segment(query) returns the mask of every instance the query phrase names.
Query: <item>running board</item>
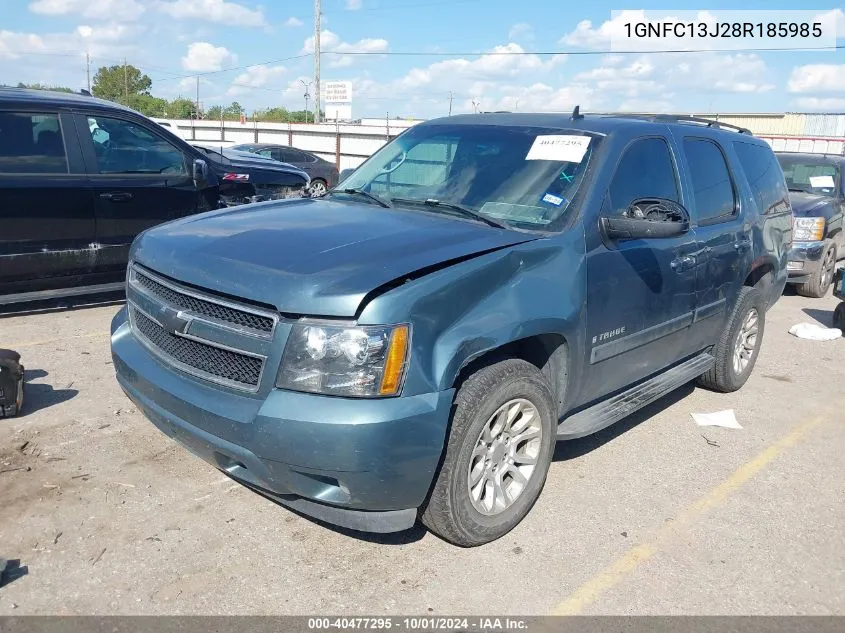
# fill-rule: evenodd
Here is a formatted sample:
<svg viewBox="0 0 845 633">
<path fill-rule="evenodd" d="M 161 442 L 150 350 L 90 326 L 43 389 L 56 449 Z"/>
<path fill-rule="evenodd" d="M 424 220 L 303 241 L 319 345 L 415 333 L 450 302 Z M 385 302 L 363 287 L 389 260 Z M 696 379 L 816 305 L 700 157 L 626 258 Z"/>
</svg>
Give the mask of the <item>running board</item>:
<svg viewBox="0 0 845 633">
<path fill-rule="evenodd" d="M 0 305 L 20 303 L 61 298 L 71 297 L 102 293 L 124 290 L 125 286 L 125 282 L 112 283 L 78 287 L 74 287 L 12 294 L 0 295 Z"/>
<path fill-rule="evenodd" d="M 705 352 L 670 369 L 640 384 L 568 417 L 558 424 L 557 439 L 575 439 L 589 435 L 605 428 L 705 373 L 712 367 L 715 361 L 713 356 Z"/>
</svg>

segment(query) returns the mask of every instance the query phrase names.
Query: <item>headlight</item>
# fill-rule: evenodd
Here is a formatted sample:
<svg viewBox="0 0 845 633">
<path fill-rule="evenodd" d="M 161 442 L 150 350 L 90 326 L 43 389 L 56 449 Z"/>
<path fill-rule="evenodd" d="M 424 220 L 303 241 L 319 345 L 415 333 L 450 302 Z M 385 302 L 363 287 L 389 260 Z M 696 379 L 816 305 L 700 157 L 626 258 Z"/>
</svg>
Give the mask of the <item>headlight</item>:
<svg viewBox="0 0 845 633">
<path fill-rule="evenodd" d="M 818 241 L 822 240 L 824 235 L 825 221 L 824 217 L 805 218 L 795 217 L 793 223 L 793 241 Z"/>
<path fill-rule="evenodd" d="M 394 396 L 400 393 L 409 356 L 410 326 L 406 324 L 390 326 L 361 326 L 349 327 L 319 324 L 299 323 L 293 326 L 285 348 L 277 381 L 277 387 L 291 390 L 352 397 L 375 397 Z"/>
</svg>

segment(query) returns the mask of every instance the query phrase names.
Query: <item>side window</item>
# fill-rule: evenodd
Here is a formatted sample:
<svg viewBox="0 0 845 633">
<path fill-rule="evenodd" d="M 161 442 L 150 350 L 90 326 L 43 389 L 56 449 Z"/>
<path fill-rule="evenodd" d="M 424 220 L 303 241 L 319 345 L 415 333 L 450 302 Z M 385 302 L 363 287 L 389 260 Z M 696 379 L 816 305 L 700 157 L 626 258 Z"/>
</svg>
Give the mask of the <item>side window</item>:
<svg viewBox="0 0 845 633">
<path fill-rule="evenodd" d="M 256 151 L 256 155 L 257 154 L 265 157 L 277 159 L 276 158 L 274 150 L 267 148 Z"/>
<path fill-rule="evenodd" d="M 711 223 L 720 219 L 727 220 L 735 214 L 737 208 L 734 187 L 724 155 L 718 145 L 709 140 L 686 138 L 683 143 L 684 151 L 690 170 L 693 187 L 695 206 L 699 223 Z"/>
<path fill-rule="evenodd" d="M 286 162 L 294 163 L 298 163 L 303 162 L 303 158 L 300 152 L 293 148 L 289 148 L 282 151 L 286 157 Z"/>
<path fill-rule="evenodd" d="M 647 138 L 635 142 L 627 148 L 617 167 L 609 188 L 610 201 L 615 212 L 620 213 L 628 209 L 635 200 L 647 198 L 660 198 L 679 201 L 676 173 L 667 143 L 661 138 Z"/>
<path fill-rule="evenodd" d="M 68 167 L 58 114 L 0 112 L 0 173 L 9 174 L 68 174 Z"/>
<path fill-rule="evenodd" d="M 154 174 L 187 175 L 187 171 L 184 154 L 167 141 L 136 123 L 120 119 L 97 116 L 88 118 L 89 129 L 94 146 L 100 174 Z"/>
<path fill-rule="evenodd" d="M 764 214 L 773 214 L 790 211 L 790 207 L 787 188 L 782 170 L 772 151 L 768 148 L 744 142 L 735 142 L 734 147 L 739 159 L 741 167 L 755 197 L 760 212 Z"/>
</svg>

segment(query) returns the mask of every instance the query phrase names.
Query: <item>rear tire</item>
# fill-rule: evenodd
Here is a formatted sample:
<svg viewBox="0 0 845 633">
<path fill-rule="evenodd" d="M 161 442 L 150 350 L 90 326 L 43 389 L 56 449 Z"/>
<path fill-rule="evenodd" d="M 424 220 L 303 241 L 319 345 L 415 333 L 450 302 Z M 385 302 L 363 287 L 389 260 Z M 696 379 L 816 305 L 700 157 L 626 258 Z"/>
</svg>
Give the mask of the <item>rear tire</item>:
<svg viewBox="0 0 845 633">
<path fill-rule="evenodd" d="M 311 181 L 311 197 L 320 197 L 326 194 L 328 190 L 327 184 L 323 179 L 318 178 Z"/>
<path fill-rule="evenodd" d="M 745 286 L 740 289 L 739 296 L 729 319 L 728 324 L 714 349 L 715 363 L 713 367 L 699 378 L 698 383 L 702 386 L 715 391 L 724 392 L 732 392 L 741 388 L 750 376 L 757 359 L 764 334 L 766 305 L 761 293 L 757 288 Z"/>
<path fill-rule="evenodd" d="M 423 523 L 431 531 L 451 543 L 465 547 L 481 545 L 499 538 L 515 527 L 528 513 L 542 490 L 551 461 L 556 439 L 556 419 L 552 391 L 542 373 L 534 365 L 519 359 L 508 359 L 483 368 L 471 375 L 458 390 L 444 459 L 421 517 Z"/>
<path fill-rule="evenodd" d="M 821 298 L 826 295 L 831 285 L 835 271 L 837 256 L 837 246 L 833 240 L 829 239 L 825 241 L 826 245 L 822 253 L 821 264 L 820 268 L 811 276 L 809 280 L 797 286 L 796 291 L 799 295 L 811 298 Z"/>
</svg>

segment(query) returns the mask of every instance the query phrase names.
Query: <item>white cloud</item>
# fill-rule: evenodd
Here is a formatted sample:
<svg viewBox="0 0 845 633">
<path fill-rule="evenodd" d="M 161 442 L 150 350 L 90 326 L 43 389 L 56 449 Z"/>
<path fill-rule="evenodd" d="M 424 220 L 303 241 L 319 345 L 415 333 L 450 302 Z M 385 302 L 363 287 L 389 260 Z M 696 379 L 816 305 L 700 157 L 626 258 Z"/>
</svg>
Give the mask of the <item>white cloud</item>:
<svg viewBox="0 0 845 633">
<path fill-rule="evenodd" d="M 591 108 L 595 102 L 595 89 L 585 85 L 573 85 L 555 88 L 544 83 L 535 83 L 526 87 L 512 86 L 507 86 L 502 89 L 500 96 L 494 97 L 480 98 L 480 109 L 486 111 L 508 110 L 513 111 L 560 112 L 571 112 L 575 105 L 579 105 L 583 108 Z M 467 110 L 471 111 L 472 105 L 470 99 Z"/>
<path fill-rule="evenodd" d="M 600 66 L 574 75 L 574 83 L 589 85 L 605 96 L 611 108 L 629 110 L 665 111 L 670 110 L 677 94 L 706 96 L 712 93 L 758 93 L 772 90 L 774 85 L 766 81 L 768 71 L 762 59 L 755 55 L 745 54 L 730 55 L 706 53 L 679 55 L 641 55 L 632 59 L 617 55 L 604 56 Z"/>
<path fill-rule="evenodd" d="M 834 28 L 838 39 L 845 39 L 845 11 L 839 8 L 819 14 L 814 20 L 824 23 L 828 23 Z M 828 28 L 826 24 L 823 28 Z"/>
<path fill-rule="evenodd" d="M 345 42 L 334 32 L 327 30 L 322 30 L 320 34 L 322 52 L 349 54 L 347 53 L 383 53 L 389 49 L 389 42 L 381 38 L 365 38 L 353 43 Z M 355 61 L 352 55 L 330 55 L 326 57 L 329 67 L 348 67 Z M 314 37 L 312 36 L 304 41 L 303 47 L 300 54 L 314 53 Z"/>
<path fill-rule="evenodd" d="M 845 65 L 823 64 L 812 64 L 794 68 L 790 76 L 787 87 L 788 91 L 792 93 L 823 92 L 845 92 Z"/>
<path fill-rule="evenodd" d="M 248 93 L 250 88 L 260 88 L 265 86 L 269 83 L 285 74 L 288 70 L 283 66 L 274 66 L 259 65 L 249 67 L 234 79 L 231 86 L 226 94 L 236 95 Z"/>
<path fill-rule="evenodd" d="M 518 41 L 534 41 L 534 31 L 532 26 L 527 23 L 517 23 L 512 25 L 507 36 L 511 42 Z"/>
<path fill-rule="evenodd" d="M 296 17 L 290 17 L 282 24 L 286 27 L 294 28 L 303 26 L 303 21 Z"/>
<path fill-rule="evenodd" d="M 158 10 L 177 19 L 204 20 L 231 26 L 242 26 L 255 27 L 266 26 L 267 22 L 261 8 L 253 10 L 240 4 L 223 0 L 175 0 L 166 2 L 160 0 L 156 5 Z"/>
<path fill-rule="evenodd" d="M 802 110 L 820 110 L 841 112 L 845 110 L 845 98 L 839 98 L 835 97 L 831 98 L 804 97 L 796 99 L 792 102 L 793 107 Z"/>
<path fill-rule="evenodd" d="M 434 63 L 425 68 L 415 68 L 408 72 L 399 82 L 400 86 L 406 88 L 417 88 L 435 85 L 458 85 L 462 82 L 480 82 L 507 79 L 518 79 L 527 73 L 548 71 L 565 61 L 566 55 L 557 55 L 546 61 L 537 55 L 526 54 L 522 47 L 514 43 L 496 46 L 489 52 L 474 60 L 455 58 Z"/>
<path fill-rule="evenodd" d="M 75 31 L 68 33 L 51 33 L 37 34 L 0 30 L 0 59 L 25 59 L 42 72 L 51 72 L 62 66 L 65 61 L 74 65 L 79 63 L 71 56 L 67 56 L 68 51 L 77 50 L 79 57 L 84 58 L 86 50 L 90 53 L 95 64 L 98 57 L 109 57 L 114 58 L 135 51 L 134 47 L 139 36 L 147 30 L 145 26 L 113 23 L 92 26 L 80 24 Z M 54 54 L 61 55 L 54 57 L 45 57 Z M 49 63 L 44 62 L 49 59 Z"/>
<path fill-rule="evenodd" d="M 77 34 L 86 41 L 99 42 L 124 42 L 141 34 L 147 29 L 144 26 L 123 24 L 114 22 L 109 24 L 92 26 L 86 25 L 79 25 L 76 30 Z"/>
<path fill-rule="evenodd" d="M 29 10 L 34 13 L 49 15 L 61 15 L 78 14 L 85 18 L 106 20 L 127 21 L 135 20 L 143 14 L 145 10 L 144 6 L 135 0 L 36 0 L 29 5 Z"/>
<path fill-rule="evenodd" d="M 189 45 L 186 56 L 181 59 L 182 67 L 189 71 L 202 72 L 222 70 L 224 66 L 236 62 L 236 56 L 224 47 L 217 47 L 207 42 L 196 42 Z"/>
<path fill-rule="evenodd" d="M 363 5 L 363 0 L 346 0 L 345 6 L 346 10 L 355 11 L 361 9 Z"/>
<path fill-rule="evenodd" d="M 641 22 L 646 21 L 644 10 L 629 10 L 620 12 L 615 19 L 603 22 L 598 28 L 594 28 L 590 20 L 580 21 L 576 26 L 575 30 L 567 34 L 559 40 L 559 44 L 597 49 L 605 49 L 609 48 L 611 37 L 621 36 L 624 32 L 624 24 L 628 22 Z"/>
</svg>

